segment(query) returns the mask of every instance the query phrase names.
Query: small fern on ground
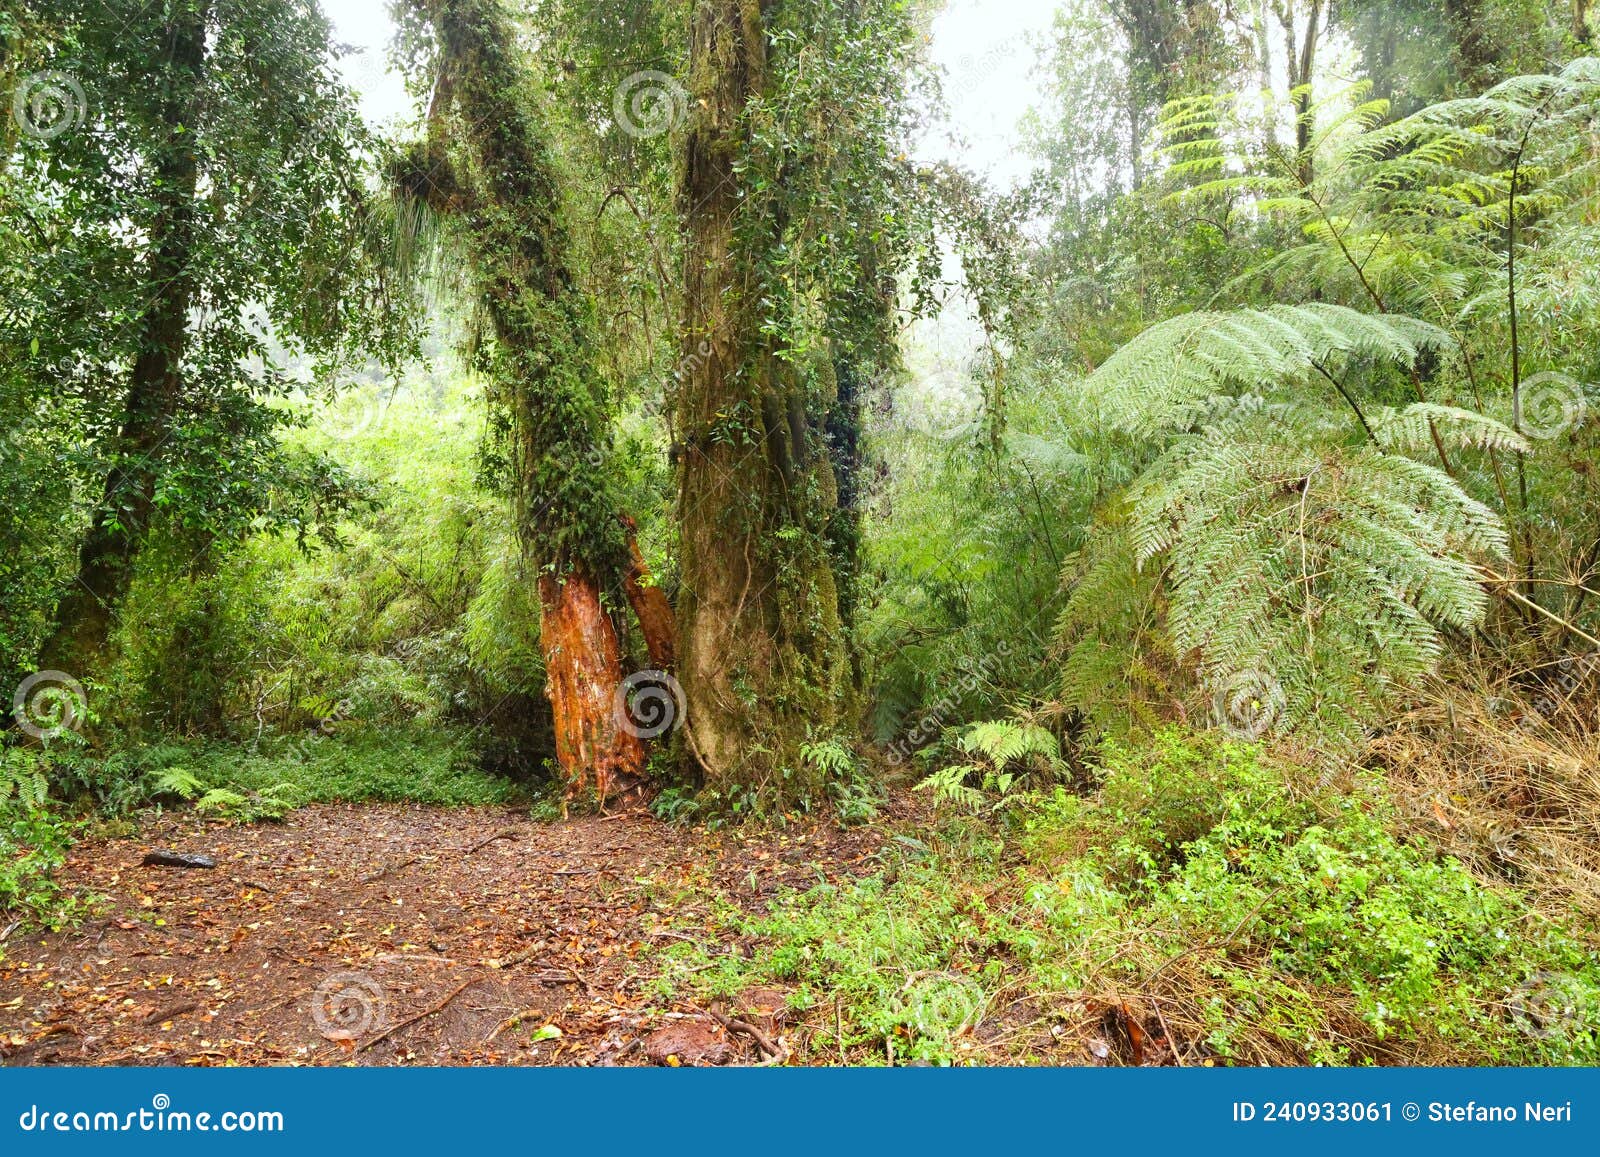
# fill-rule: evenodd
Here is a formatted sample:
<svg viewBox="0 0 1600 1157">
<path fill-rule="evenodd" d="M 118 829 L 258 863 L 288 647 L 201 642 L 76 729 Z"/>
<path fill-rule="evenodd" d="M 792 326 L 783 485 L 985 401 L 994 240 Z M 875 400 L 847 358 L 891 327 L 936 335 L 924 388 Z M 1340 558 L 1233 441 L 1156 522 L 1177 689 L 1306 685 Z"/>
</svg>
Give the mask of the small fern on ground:
<svg viewBox="0 0 1600 1157">
<path fill-rule="evenodd" d="M 931 792 L 938 803 L 972 811 L 1002 811 L 1020 802 L 1030 790 L 1063 777 L 1067 770 L 1056 736 L 1041 726 L 1028 722 L 1006 720 L 975 723 L 958 736 L 954 745 L 969 759 L 939 768 L 918 784 L 915 790 Z"/>
</svg>

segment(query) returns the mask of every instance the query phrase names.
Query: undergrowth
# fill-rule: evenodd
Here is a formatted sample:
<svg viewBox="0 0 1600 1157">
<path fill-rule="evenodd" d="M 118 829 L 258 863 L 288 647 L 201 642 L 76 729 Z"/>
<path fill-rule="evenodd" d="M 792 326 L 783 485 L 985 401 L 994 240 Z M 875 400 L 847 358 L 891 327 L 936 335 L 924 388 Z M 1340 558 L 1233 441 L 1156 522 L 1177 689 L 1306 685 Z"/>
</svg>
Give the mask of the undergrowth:
<svg viewBox="0 0 1600 1157">
<path fill-rule="evenodd" d="M 1521 890 L 1482 879 L 1413 830 L 1374 772 L 1334 783 L 1252 745 L 1171 729 L 1135 746 L 1108 745 L 1100 751 L 1092 793 L 1037 792 L 996 827 L 963 813 L 946 815 L 925 842 L 905 835 L 889 845 L 879 870 L 864 878 L 785 895 L 760 914 L 725 907 L 724 927 L 754 949 L 749 957 L 731 954 L 688 975 L 710 995 L 734 995 L 754 984 L 779 984 L 803 1010 L 807 1047 L 821 1063 L 1087 1062 L 1104 1055 L 1130 1063 L 1241 1064 L 1591 1064 L 1600 1059 L 1600 968 L 1589 945 L 1565 923 L 1538 913 Z"/>
</svg>

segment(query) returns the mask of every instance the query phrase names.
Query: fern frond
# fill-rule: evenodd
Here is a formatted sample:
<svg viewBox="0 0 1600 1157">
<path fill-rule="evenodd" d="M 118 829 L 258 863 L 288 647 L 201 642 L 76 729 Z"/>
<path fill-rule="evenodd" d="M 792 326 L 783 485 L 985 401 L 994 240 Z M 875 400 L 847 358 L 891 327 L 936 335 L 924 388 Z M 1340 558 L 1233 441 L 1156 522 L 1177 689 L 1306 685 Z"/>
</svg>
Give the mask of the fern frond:
<svg viewBox="0 0 1600 1157">
<path fill-rule="evenodd" d="M 1115 353 L 1083 383 L 1083 389 L 1105 409 L 1114 424 L 1135 434 L 1148 435 L 1188 425 L 1200 403 L 1216 393 L 1271 389 L 1308 378 L 1316 367 L 1358 357 L 1410 365 L 1424 345 L 1446 345 L 1450 340 L 1442 329 L 1416 319 L 1393 315 L 1370 315 L 1332 303 L 1274 306 L 1265 310 L 1201 311 L 1180 315 L 1152 326 Z"/>
<path fill-rule="evenodd" d="M 1448 447 L 1527 453 L 1530 449 L 1526 439 L 1501 422 L 1475 412 L 1454 407 L 1429 403 L 1416 403 L 1399 410 L 1385 409 L 1374 421 L 1374 428 L 1381 444 L 1390 450 L 1427 453 L 1432 452 L 1436 439 Z"/>
</svg>

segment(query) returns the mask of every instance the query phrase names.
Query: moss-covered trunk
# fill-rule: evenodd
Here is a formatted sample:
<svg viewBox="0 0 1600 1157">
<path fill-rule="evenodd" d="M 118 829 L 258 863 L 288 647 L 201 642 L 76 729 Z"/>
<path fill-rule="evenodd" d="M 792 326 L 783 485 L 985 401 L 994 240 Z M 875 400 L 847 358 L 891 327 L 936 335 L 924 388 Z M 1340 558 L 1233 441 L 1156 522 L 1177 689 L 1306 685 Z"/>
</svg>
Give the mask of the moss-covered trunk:
<svg viewBox="0 0 1600 1157">
<path fill-rule="evenodd" d="M 525 555 L 537 572 L 547 692 L 555 718 L 557 753 L 572 796 L 591 789 L 602 799 L 635 789 L 643 780 L 645 752 L 625 713 L 618 690 L 626 676 L 616 610 L 626 599 L 638 608 L 650 653 L 671 655 L 672 613 L 658 591 L 654 593 L 617 507 L 609 469 L 609 415 L 597 357 L 591 305 L 576 283 L 557 163 L 511 18 L 497 0 L 415 0 L 435 28 L 442 54 L 434 118 L 448 118 L 448 134 L 436 122 L 431 146 L 401 182 L 463 221 L 478 290 L 497 339 L 488 364 L 512 421 L 511 453 L 517 527 Z"/>
<path fill-rule="evenodd" d="M 682 588 L 678 601 L 679 653 L 692 751 L 711 787 L 729 794 L 752 790 L 780 799 L 808 790 L 799 747 L 809 734 L 828 734 L 841 723 L 851 681 L 828 532 L 838 501 L 834 472 L 814 416 L 825 416 L 833 405 L 832 375 L 780 358 L 763 324 L 767 286 L 760 271 L 782 235 L 781 191 L 749 189 L 739 163 L 748 143 L 747 107 L 769 84 L 765 22 L 777 7 L 773 0 L 702 0 L 695 7 L 691 48 L 693 113 L 680 191 L 685 235 L 684 364 L 674 418 L 682 443 L 678 474 Z"/>
</svg>

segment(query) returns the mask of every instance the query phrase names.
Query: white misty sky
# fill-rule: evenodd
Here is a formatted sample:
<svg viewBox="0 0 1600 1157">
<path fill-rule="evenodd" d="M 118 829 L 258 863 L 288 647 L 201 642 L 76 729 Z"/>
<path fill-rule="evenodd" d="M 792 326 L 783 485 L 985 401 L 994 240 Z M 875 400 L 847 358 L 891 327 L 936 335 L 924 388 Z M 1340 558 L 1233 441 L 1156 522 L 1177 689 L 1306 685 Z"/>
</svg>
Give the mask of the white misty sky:
<svg viewBox="0 0 1600 1157">
<path fill-rule="evenodd" d="M 1027 165 L 1017 154 L 1017 123 L 1035 99 L 1034 50 L 1027 37 L 1048 30 L 1057 0 L 951 0 L 933 25 L 932 58 L 944 69 L 949 124 L 929 132 L 918 152 L 927 159 L 957 159 L 1003 183 L 1014 183 L 1027 173 Z M 323 0 L 323 7 L 334 23 L 339 40 L 357 50 L 340 63 L 348 82 L 362 94 L 365 114 L 378 124 L 410 113 L 401 78 L 387 70 L 387 48 L 394 31 L 386 0 Z M 963 145 L 951 144 L 952 133 Z"/>
</svg>

